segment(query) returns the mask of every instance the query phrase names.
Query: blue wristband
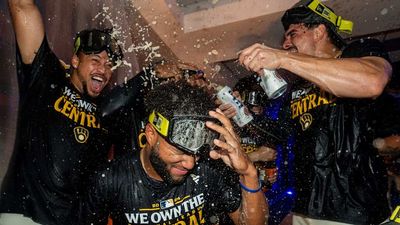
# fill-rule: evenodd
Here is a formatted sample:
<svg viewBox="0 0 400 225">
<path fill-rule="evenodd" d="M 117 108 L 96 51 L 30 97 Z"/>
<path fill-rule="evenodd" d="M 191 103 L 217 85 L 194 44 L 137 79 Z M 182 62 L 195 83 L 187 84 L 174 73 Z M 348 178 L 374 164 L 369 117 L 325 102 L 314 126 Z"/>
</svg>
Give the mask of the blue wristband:
<svg viewBox="0 0 400 225">
<path fill-rule="evenodd" d="M 259 192 L 262 188 L 261 180 L 260 182 L 259 180 L 259 187 L 256 189 L 251 189 L 247 187 L 243 184 L 241 183 L 243 182 L 239 181 L 240 187 L 246 191 L 250 193 L 255 193 Z"/>
</svg>

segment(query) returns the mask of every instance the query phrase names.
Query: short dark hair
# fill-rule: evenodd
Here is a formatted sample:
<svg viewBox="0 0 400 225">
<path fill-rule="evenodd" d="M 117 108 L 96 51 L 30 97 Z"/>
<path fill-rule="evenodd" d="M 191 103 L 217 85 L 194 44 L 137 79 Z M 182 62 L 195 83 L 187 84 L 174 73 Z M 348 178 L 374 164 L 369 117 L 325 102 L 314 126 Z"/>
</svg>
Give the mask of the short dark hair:
<svg viewBox="0 0 400 225">
<path fill-rule="evenodd" d="M 160 85 L 149 91 L 149 92 L 145 97 L 145 105 L 147 116 L 153 111 L 161 113 L 164 117 L 171 118 L 175 115 L 201 115 L 208 116 L 208 111 L 213 110 L 217 108 L 212 96 L 205 88 L 189 84 L 185 79 L 175 81 L 171 80 Z"/>
<path fill-rule="evenodd" d="M 303 0 L 297 4 L 292 8 L 288 9 L 284 14 L 281 19 L 282 24 L 286 32 L 291 24 L 304 24 L 308 28 L 312 28 L 317 26 L 323 23 L 327 29 L 328 35 L 333 44 L 341 50 L 345 45 L 346 47 L 346 43 L 342 37 L 338 33 L 337 27 L 328 20 L 319 15 L 306 6 L 313 0 Z M 326 6 L 324 7 L 329 8 L 332 12 L 334 11 L 330 8 Z"/>
</svg>

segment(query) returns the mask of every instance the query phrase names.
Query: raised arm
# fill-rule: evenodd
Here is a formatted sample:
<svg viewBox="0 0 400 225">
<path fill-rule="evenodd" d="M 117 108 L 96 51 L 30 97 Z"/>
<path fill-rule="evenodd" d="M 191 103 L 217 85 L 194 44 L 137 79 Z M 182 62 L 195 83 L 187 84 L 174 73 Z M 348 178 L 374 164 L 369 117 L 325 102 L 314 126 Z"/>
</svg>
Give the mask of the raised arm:
<svg viewBox="0 0 400 225">
<path fill-rule="evenodd" d="M 217 151 L 215 150 L 210 152 L 210 157 L 214 159 L 222 159 L 224 163 L 233 168 L 235 172 L 239 174 L 240 178 L 240 183 L 242 190 L 242 198 L 240 206 L 235 212 L 229 214 L 235 225 L 243 224 L 260 225 L 266 224 L 269 213 L 268 210 L 268 206 L 264 194 L 261 190 L 261 186 L 258 179 L 257 171 L 254 165 L 241 148 L 239 139 L 233 130 L 232 125 L 227 117 L 223 114 L 221 110 L 217 109 L 217 111 L 210 111 L 210 116 L 218 119 L 223 125 L 223 126 L 207 122 L 207 126 L 221 134 L 223 139 L 214 141 L 215 145 L 221 149 Z"/>
<path fill-rule="evenodd" d="M 31 64 L 43 40 L 44 36 L 44 27 L 40 12 L 33 0 L 8 0 L 9 8 L 17 41 L 22 58 L 23 62 L 26 64 Z"/>
</svg>

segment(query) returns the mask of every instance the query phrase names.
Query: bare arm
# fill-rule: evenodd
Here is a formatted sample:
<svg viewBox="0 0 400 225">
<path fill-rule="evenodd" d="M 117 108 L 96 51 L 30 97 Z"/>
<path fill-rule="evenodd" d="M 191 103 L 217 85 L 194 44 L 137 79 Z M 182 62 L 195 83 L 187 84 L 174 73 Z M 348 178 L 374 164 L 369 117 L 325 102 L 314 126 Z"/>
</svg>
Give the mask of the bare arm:
<svg viewBox="0 0 400 225">
<path fill-rule="evenodd" d="M 290 71 L 305 79 L 310 81 L 325 90 L 339 97 L 374 98 L 381 94 L 389 79 L 390 78 L 392 69 L 390 64 L 383 58 L 371 56 L 367 57 L 357 58 L 329 59 L 312 57 L 296 53 L 287 54 L 287 57 L 282 62 L 281 67 Z"/>
<path fill-rule="evenodd" d="M 10 12 L 17 41 L 22 58 L 23 62 L 26 64 L 31 64 L 34 58 L 36 53 L 40 46 L 43 40 L 44 36 L 44 27 L 42 19 L 39 11 L 33 0 L 9 0 L 8 3 Z"/>
<path fill-rule="evenodd" d="M 230 214 L 232 221 L 237 225 L 242 224 L 263 225 L 267 224 L 269 213 L 268 206 L 264 194 L 261 190 L 255 193 L 248 192 L 242 188 L 242 201 L 239 209 L 234 212 Z M 260 185 L 258 180 L 257 171 L 254 167 L 253 172 L 245 175 L 240 176 L 241 183 L 245 186 L 252 189 L 257 189 Z"/>
<path fill-rule="evenodd" d="M 388 81 L 391 75 L 392 69 L 390 64 L 383 58 L 371 56 L 358 58 L 345 58 L 341 59 L 327 58 L 320 58 L 298 53 L 289 52 L 283 50 L 275 49 L 259 44 L 255 44 L 242 51 L 239 58 L 240 62 L 250 70 L 261 73 L 262 68 L 273 69 L 282 68 L 288 70 L 301 77 L 314 83 L 323 89 L 337 96 L 341 97 L 374 98 L 380 95 Z"/>
</svg>

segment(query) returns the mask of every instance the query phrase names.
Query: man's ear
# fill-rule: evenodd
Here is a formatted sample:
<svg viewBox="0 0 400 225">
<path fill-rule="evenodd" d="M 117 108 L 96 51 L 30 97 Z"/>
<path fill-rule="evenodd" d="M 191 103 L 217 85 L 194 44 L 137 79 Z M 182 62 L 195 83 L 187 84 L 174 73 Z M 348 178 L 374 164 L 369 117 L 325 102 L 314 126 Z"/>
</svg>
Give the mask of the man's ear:
<svg viewBox="0 0 400 225">
<path fill-rule="evenodd" d="M 78 69 L 77 68 L 79 64 L 79 56 L 78 58 L 77 54 L 74 54 L 71 60 L 71 64 L 74 69 Z"/>
<path fill-rule="evenodd" d="M 328 32 L 327 28 L 324 24 L 320 24 L 312 30 L 314 30 L 314 39 L 318 41 L 322 40 L 323 38 L 327 38 L 328 36 Z"/>
<path fill-rule="evenodd" d="M 148 145 L 153 146 L 156 144 L 157 140 L 158 134 L 154 127 L 149 123 L 147 123 L 145 128 L 145 132 L 147 143 Z"/>
</svg>

